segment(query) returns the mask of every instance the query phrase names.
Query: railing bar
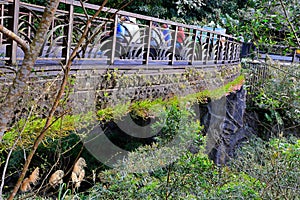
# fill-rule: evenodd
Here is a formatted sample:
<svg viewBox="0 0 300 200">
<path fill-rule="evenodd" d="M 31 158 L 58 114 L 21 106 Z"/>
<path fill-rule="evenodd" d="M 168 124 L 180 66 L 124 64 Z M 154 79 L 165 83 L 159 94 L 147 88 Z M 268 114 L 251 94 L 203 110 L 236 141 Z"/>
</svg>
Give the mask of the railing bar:
<svg viewBox="0 0 300 200">
<path fill-rule="evenodd" d="M 210 41 L 211 37 L 211 33 L 207 32 L 206 37 L 206 41 L 207 47 L 206 51 L 207 49 L 205 59 L 205 63 L 206 65 L 209 59 L 210 53 L 210 44 L 211 46 Z"/>
<path fill-rule="evenodd" d="M 235 56 L 236 47 L 235 49 L 235 45 L 232 41 L 232 49 L 231 53 L 230 62 L 231 62 L 235 59 L 234 54 Z"/>
<path fill-rule="evenodd" d="M 203 54 L 203 51 L 202 46 L 203 48 L 202 37 L 202 33 L 204 32 L 200 31 L 199 33 L 200 35 L 199 39 L 200 47 L 201 51 L 200 49 L 200 62 L 201 60 L 204 64 Z"/>
<path fill-rule="evenodd" d="M 229 44 L 230 42 L 228 37 L 225 37 L 226 41 L 225 51 L 224 60 L 224 64 L 227 60 L 228 62 L 228 60 L 229 54 L 228 56 L 229 52 L 229 47 L 230 45 Z"/>
<path fill-rule="evenodd" d="M 173 41 L 172 52 L 172 58 L 170 63 L 168 64 L 170 65 L 174 65 L 175 58 L 176 48 L 177 37 L 178 31 L 178 26 L 175 26 L 175 32 Z"/>
<path fill-rule="evenodd" d="M 221 45 L 221 35 L 218 34 L 217 37 L 217 44 L 218 44 L 217 48 L 217 52 L 216 55 L 217 53 L 215 61 L 217 63 L 220 57 L 220 55 L 221 51 L 220 53 L 221 49 L 220 51 Z"/>
<path fill-rule="evenodd" d="M 149 61 L 150 49 L 151 46 L 150 46 L 152 34 L 152 25 L 153 23 L 150 19 L 149 23 L 149 27 L 148 32 L 147 34 L 147 30 L 145 34 L 149 36 L 147 38 L 146 36 L 147 42 L 146 53 L 146 57 L 143 59 L 146 61 L 143 61 L 143 64 L 148 65 Z"/>
<path fill-rule="evenodd" d="M 29 24 L 32 24 L 32 14 L 30 11 L 28 15 L 28 20 Z M 30 37 L 31 35 L 31 26 L 28 26 L 28 38 L 32 38 Z"/>
<path fill-rule="evenodd" d="M 113 37 L 112 44 L 111 55 L 109 63 L 107 64 L 112 65 L 114 64 L 115 55 L 116 47 L 116 41 L 117 37 L 116 36 L 117 32 L 118 20 L 119 15 L 117 13 L 115 16 L 114 26 Z"/>
<path fill-rule="evenodd" d="M 11 6 L 11 9 L 8 9 L 8 11 L 12 17 L 12 22 L 9 23 L 9 27 L 8 28 L 14 32 L 16 34 L 18 34 L 19 15 L 19 14 L 19 0 L 15 0 L 12 5 L 8 5 Z M 14 63 L 16 62 L 17 52 L 17 44 L 14 40 L 10 40 L 10 46 L 6 47 L 6 56 L 7 54 L 9 58 L 10 56 L 9 64 Z"/>
<path fill-rule="evenodd" d="M 194 61 L 196 48 L 197 34 L 197 30 L 195 29 L 193 29 L 193 37 L 192 35 L 193 42 L 192 49 L 193 47 L 192 52 L 192 58 L 190 63 L 189 61 L 189 65 L 193 65 Z"/>
<path fill-rule="evenodd" d="M 1 16 L 0 23 L 3 24 L 4 24 L 4 4 L 1 4 Z M 2 45 L 3 41 L 3 35 L 4 34 L 0 33 L 0 45 Z"/>
</svg>

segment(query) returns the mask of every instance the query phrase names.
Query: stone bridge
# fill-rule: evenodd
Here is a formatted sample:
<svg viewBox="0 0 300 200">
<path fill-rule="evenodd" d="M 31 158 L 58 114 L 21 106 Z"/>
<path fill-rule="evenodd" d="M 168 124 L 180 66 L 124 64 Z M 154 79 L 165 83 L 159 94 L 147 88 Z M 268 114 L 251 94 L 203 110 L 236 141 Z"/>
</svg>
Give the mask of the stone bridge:
<svg viewBox="0 0 300 200">
<path fill-rule="evenodd" d="M 215 29 L 184 24 L 109 8 L 103 8 L 101 14 L 93 20 L 86 38 L 86 42 L 74 60 L 71 70 L 72 83 L 74 91 L 73 95 L 78 111 L 85 111 L 96 108 L 101 109 L 129 102 L 146 99 L 167 98 L 175 96 L 181 96 L 219 89 L 239 78 L 241 66 L 240 59 L 241 42 L 236 38 Z M 82 6 L 79 1 L 64 0 L 60 2 L 60 8 L 65 8 L 57 11 L 35 66 L 32 66 L 31 83 L 38 82 L 39 87 L 46 88 L 52 81 L 58 86 L 63 74 L 63 65 L 69 58 L 81 35 L 87 20 L 88 16 L 78 11 Z M 5 0 L 0 2 L 0 20 L 3 25 L 14 32 L 29 44 L 31 42 L 37 29 L 37 25 L 44 11 L 44 7 L 25 3 L 17 0 Z M 243 138 L 234 134 L 242 127 L 241 114 L 243 116 L 245 91 L 240 94 L 236 94 L 226 99 L 234 104 L 226 114 L 234 119 L 225 120 L 226 135 L 221 136 L 222 130 L 217 140 L 210 141 L 216 146 L 210 151 L 216 159 L 216 163 L 224 163 L 224 159 L 220 159 L 225 151 L 229 154 L 237 142 Z M 0 81 L 3 92 L 11 82 L 19 65 L 21 65 L 24 54 L 18 44 L 0 33 Z M 99 6 L 86 3 L 82 3 L 88 14 L 98 10 Z M 224 122 L 225 112 L 222 117 L 215 121 L 218 128 Z M 213 105 L 221 108 L 222 104 L 220 102 Z M 55 91 L 49 91 L 49 96 L 55 95 Z M 238 87 L 232 90 L 239 90 L 241 85 L 237 83 Z M 212 115 L 211 121 L 217 115 Z M 213 109 L 208 105 L 208 110 Z M 225 91 L 222 95 L 225 99 Z"/>
<path fill-rule="evenodd" d="M 76 76 L 75 92 L 83 102 L 98 100 L 100 107 L 105 107 L 108 102 L 113 103 L 113 99 L 133 100 L 168 96 L 168 95 L 192 93 L 207 89 L 217 88 L 233 80 L 239 75 L 241 43 L 236 38 L 214 29 L 192 25 L 188 25 L 109 8 L 103 8 L 101 14 L 94 19 L 87 35 L 87 40 L 74 62 L 70 73 Z M 60 2 L 60 7 L 65 8 L 57 11 L 35 66 L 32 69 L 32 77 L 46 80 L 55 79 L 63 73 L 61 65 L 67 60 L 82 34 L 88 16 L 77 11 L 82 7 L 79 1 L 67 1 Z M 11 0 L 0 1 L 0 22 L 29 43 L 31 43 L 44 10 L 44 7 Z M 0 51 L 2 64 L 10 67 L 1 70 L 8 74 L 13 74 L 14 67 L 21 64 L 24 54 L 17 43 L 0 34 Z M 84 3 L 83 5 L 88 13 L 97 11 L 100 6 Z M 113 80 L 108 81 L 111 71 L 115 75 Z M 95 90 L 98 95 L 95 98 Z M 125 91 L 123 95 L 121 89 Z"/>
</svg>

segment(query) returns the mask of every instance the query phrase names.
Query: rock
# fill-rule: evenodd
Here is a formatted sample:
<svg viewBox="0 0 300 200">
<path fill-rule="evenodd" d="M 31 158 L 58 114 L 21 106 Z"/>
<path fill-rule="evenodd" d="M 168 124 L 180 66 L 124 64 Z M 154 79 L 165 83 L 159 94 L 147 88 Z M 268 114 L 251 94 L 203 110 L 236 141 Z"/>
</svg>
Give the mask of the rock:
<svg viewBox="0 0 300 200">
<path fill-rule="evenodd" d="M 234 152 L 237 146 L 241 145 L 241 142 L 247 139 L 247 135 L 249 135 L 251 130 L 248 128 L 244 127 L 244 117 L 246 106 L 246 90 L 242 88 L 240 90 L 234 93 L 230 93 L 229 95 L 218 100 L 211 101 L 208 105 L 204 106 L 200 106 L 200 111 L 209 111 L 205 114 L 201 113 L 200 115 L 202 123 L 205 127 L 204 131 L 207 136 L 207 144 L 206 149 L 209 156 L 217 165 L 221 166 L 226 164 L 229 158 L 234 156 Z"/>
</svg>

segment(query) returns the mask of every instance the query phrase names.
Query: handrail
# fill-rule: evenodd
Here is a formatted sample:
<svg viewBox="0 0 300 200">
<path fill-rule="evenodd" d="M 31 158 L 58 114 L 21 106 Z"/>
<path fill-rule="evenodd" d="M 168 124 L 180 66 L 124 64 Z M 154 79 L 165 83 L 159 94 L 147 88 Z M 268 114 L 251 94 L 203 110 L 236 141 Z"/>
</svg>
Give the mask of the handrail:
<svg viewBox="0 0 300 200">
<path fill-rule="evenodd" d="M 141 15 L 142 14 L 133 13 L 121 10 L 119 10 L 111 8 L 104 7 L 103 10 L 104 12 L 108 12 L 114 14 L 114 13 L 118 13 L 120 15 L 124 15 L 126 16 L 140 18 L 145 20 L 154 21 L 160 23 L 165 23 L 169 25 L 180 26 L 186 28 L 190 28 L 195 29 L 200 31 L 211 32 L 209 33 L 220 34 L 217 32 L 213 31 L 204 29 L 194 25 L 189 25 L 181 23 L 171 21 L 149 16 Z M 81 7 L 81 3 L 79 1 L 67 0 L 62 0 L 59 2 L 72 5 Z M 100 6 L 88 3 L 84 3 L 83 5 L 87 8 L 98 10 L 100 7 Z M 222 34 L 223 36 L 230 37 L 237 40 L 237 38 L 230 35 L 224 34 Z"/>
<path fill-rule="evenodd" d="M 98 64 L 120 64 L 128 62 L 135 63 L 140 65 L 144 64 L 195 65 L 236 63 L 240 62 L 240 52 L 241 42 L 236 38 L 230 35 L 224 34 L 214 31 L 204 29 L 194 25 L 189 25 L 120 10 L 104 7 L 102 11 L 107 15 L 116 16 L 112 18 L 108 17 L 99 17 L 92 24 L 89 36 L 94 35 L 91 45 L 87 45 L 80 53 L 79 60 L 86 61 L 94 61 Z M 66 10 L 57 10 L 56 15 L 38 60 L 55 60 L 62 61 L 68 58 L 72 48 L 80 36 L 82 28 L 84 24 L 86 16 L 75 12 L 74 7 L 81 7 L 80 1 L 66 0 L 61 0 L 60 3 L 65 5 Z M 30 43 L 37 25 L 39 18 L 43 13 L 44 7 L 26 3 L 15 0 L 4 0 L 5 3 L 0 6 L 1 12 L 0 18 L 3 23 L 8 25 L 9 29 L 14 31 Z M 17 62 L 22 59 L 23 54 L 13 41 L 7 40 L 4 36 L 0 35 L 0 47 L 3 43 L 6 48 L 0 48 L 0 52 L 5 50 L 5 57 L 1 60 L 8 60 L 13 63 Z M 84 7 L 91 10 L 98 10 L 100 6 L 87 3 L 83 3 Z M 127 16 L 132 19 L 136 19 L 135 23 L 125 21 L 121 23 L 120 16 Z M 126 29 L 124 33 L 118 33 L 117 30 L 120 22 Z M 163 24 L 167 24 L 168 28 L 161 27 Z M 180 26 L 185 29 L 181 34 Z M 169 34 L 169 41 L 165 40 Z"/>
</svg>

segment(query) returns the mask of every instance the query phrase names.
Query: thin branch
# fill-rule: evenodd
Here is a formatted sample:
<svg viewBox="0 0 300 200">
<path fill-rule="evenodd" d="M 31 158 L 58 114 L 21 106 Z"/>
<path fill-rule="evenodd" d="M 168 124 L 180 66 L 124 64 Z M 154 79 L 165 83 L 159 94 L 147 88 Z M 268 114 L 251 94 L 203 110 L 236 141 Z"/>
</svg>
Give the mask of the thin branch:
<svg viewBox="0 0 300 200">
<path fill-rule="evenodd" d="M 4 169 L 3 168 L 2 180 L 0 190 L 0 200 L 1 200 L 2 196 L 3 187 L 4 187 L 5 176 L 9 161 L 11 155 L 16 146 L 19 139 L 21 140 L 21 134 L 23 133 L 28 122 L 30 117 L 31 117 L 34 109 L 34 107 L 32 107 L 30 111 L 22 128 L 22 130 L 20 130 L 18 137 L 14 143 L 7 156 Z M 26 157 L 23 158 L 26 160 Z"/>
<path fill-rule="evenodd" d="M 5 180 L 5 176 L 9 161 L 12 153 L 20 137 L 18 137 L 16 141 L 14 143 L 7 156 L 4 168 L 2 174 L 1 184 L 0 189 L 0 200 L 2 200 L 2 193 L 4 185 Z"/>
<path fill-rule="evenodd" d="M 44 183 L 51 173 L 58 163 L 59 163 L 61 155 L 59 155 L 57 160 L 54 164 L 50 169 L 49 171 L 43 180 L 40 186 L 37 190 L 36 193 L 40 193 L 39 192 L 41 189 Z"/>
<path fill-rule="evenodd" d="M 289 19 L 289 17 L 285 7 L 285 5 L 284 5 L 282 0 L 280 0 L 281 7 L 282 7 L 287 21 L 296 39 L 299 47 L 300 45 L 300 41 L 298 37 L 297 32 L 295 30 L 293 25 Z"/>
<path fill-rule="evenodd" d="M 89 16 L 86 9 L 84 5 L 84 1 L 83 3 L 82 0 L 80 0 L 80 3 L 83 9 L 85 15 L 88 20 L 89 18 Z"/>
<path fill-rule="evenodd" d="M 21 47 L 25 54 L 26 53 L 29 51 L 29 46 L 26 42 L 26 41 L 21 38 L 13 32 L 6 28 L 2 25 L 0 23 L 0 32 L 2 33 L 11 39 L 17 42 Z"/>
<path fill-rule="evenodd" d="M 12 67 L 6 66 L 0 66 L 0 69 L 6 69 L 12 71 L 16 74 L 17 72 L 17 70 Z M 0 26 L 1 26 L 1 25 L 0 24 Z"/>
<path fill-rule="evenodd" d="M 80 51 L 80 46 L 82 50 L 83 49 L 86 49 L 87 46 L 90 41 L 91 40 L 87 40 L 87 34 L 90 28 L 92 21 L 99 15 L 101 11 L 108 1 L 109 0 L 105 0 L 102 4 L 101 6 L 94 15 L 90 18 L 89 17 L 85 26 L 85 28 L 80 39 L 79 40 L 78 44 L 80 44 L 76 46 L 71 55 L 69 61 L 72 63 L 73 60 Z M 81 45 L 83 43 L 82 48 Z M 86 43 L 84 44 L 83 44 L 84 42 Z M 69 63 L 66 64 L 69 65 Z"/>
<path fill-rule="evenodd" d="M 168 200 L 169 195 L 170 197 L 171 191 L 168 191 L 170 181 L 170 177 L 172 164 L 171 163 L 168 167 L 167 180 L 166 189 L 166 193 L 165 200 Z"/>
</svg>

